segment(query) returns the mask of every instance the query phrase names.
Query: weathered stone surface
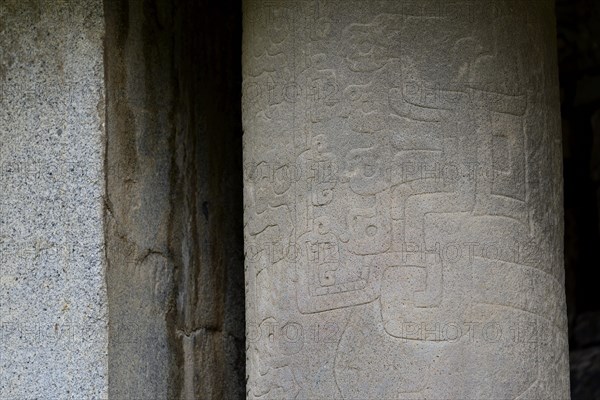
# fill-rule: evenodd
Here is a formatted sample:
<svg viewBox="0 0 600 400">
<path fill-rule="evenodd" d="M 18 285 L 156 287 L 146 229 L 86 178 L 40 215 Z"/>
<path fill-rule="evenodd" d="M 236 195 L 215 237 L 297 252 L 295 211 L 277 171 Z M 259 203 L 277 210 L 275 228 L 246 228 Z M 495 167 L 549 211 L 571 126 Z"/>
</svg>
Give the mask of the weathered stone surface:
<svg viewBox="0 0 600 400">
<path fill-rule="evenodd" d="M 200 2 L 195 0 L 176 1 L 175 48 L 174 68 L 177 72 L 177 97 L 175 113 L 176 129 L 174 158 L 176 171 L 172 252 L 177 257 L 178 279 L 178 300 L 175 324 L 182 350 L 182 397 L 189 399 L 243 399 L 245 394 L 244 345 L 244 310 L 242 154 L 241 103 L 241 3 L 237 1 Z"/>
<path fill-rule="evenodd" d="M 175 332 L 169 327 L 168 314 L 174 307 L 174 264 L 170 255 L 168 238 L 171 225 L 171 147 L 173 124 L 171 116 L 173 99 L 172 70 L 164 67 L 170 65 L 172 56 L 172 32 L 158 29 L 159 24 L 170 25 L 172 20 L 171 7 L 152 7 L 147 2 L 105 1 L 106 29 L 107 142 L 106 171 L 107 195 L 106 201 L 107 276 L 110 319 L 109 354 L 109 397 L 117 399 L 138 398 L 173 398 L 179 387 Z"/>
<path fill-rule="evenodd" d="M 0 399 L 99 399 L 107 397 L 107 345 L 108 337 L 104 255 L 103 223 L 104 81 L 102 40 L 104 33 L 102 0 L 36 1 L 2 0 L 0 7 L 0 258 Z"/>
<path fill-rule="evenodd" d="M 156 398 L 183 399 L 244 398 L 244 332 L 242 207 L 240 97 L 240 72 L 241 10 L 232 2 L 199 2 L 194 0 L 118 1 L 105 2 L 107 23 L 106 58 L 108 107 L 107 130 L 107 206 L 106 210 L 109 308 L 111 325 L 109 349 L 109 395 L 114 399 Z"/>
<path fill-rule="evenodd" d="M 561 149 L 552 1 L 319 1 L 246 1 L 244 9 L 243 75 L 247 350 L 248 398 L 475 399 L 492 398 L 569 399 L 569 377 L 564 294 Z"/>
</svg>

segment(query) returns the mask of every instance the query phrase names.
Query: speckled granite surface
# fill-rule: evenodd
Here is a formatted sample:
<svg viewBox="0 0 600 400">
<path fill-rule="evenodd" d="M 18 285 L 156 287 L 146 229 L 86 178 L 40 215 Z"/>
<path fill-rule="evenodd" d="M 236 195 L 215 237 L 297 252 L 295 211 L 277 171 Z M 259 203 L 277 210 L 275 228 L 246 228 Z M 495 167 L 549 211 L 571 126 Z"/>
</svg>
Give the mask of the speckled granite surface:
<svg viewBox="0 0 600 400">
<path fill-rule="evenodd" d="M 104 269 L 103 223 L 104 81 L 103 58 L 103 9 L 101 0 L 39 1 L 3 0 L 0 4 L 0 204 L 0 399 L 101 399 L 107 396 L 107 306 Z"/>
</svg>

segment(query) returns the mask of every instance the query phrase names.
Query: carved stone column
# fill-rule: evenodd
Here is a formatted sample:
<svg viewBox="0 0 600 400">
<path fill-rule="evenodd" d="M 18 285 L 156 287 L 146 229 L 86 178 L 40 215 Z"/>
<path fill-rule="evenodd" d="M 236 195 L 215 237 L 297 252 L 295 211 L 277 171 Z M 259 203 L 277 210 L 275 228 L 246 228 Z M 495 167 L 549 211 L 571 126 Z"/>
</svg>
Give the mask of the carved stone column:
<svg viewBox="0 0 600 400">
<path fill-rule="evenodd" d="M 248 398 L 346 398 L 350 399 L 487 398 L 565 399 L 569 397 L 566 313 L 564 301 L 561 144 L 553 9 L 551 0 L 535 1 L 258 1 L 244 2 L 243 92 Z"/>
</svg>

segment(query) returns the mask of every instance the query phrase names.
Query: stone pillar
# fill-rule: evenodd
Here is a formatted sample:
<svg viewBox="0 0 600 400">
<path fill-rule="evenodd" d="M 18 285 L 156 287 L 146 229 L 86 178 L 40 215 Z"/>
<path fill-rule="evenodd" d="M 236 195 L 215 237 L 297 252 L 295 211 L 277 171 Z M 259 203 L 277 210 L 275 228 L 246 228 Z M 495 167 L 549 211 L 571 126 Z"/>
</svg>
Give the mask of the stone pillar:
<svg viewBox="0 0 600 400">
<path fill-rule="evenodd" d="M 246 1 L 244 6 L 243 93 L 248 398 L 480 399 L 489 398 L 569 399 L 566 314 L 564 297 L 561 144 L 553 6 L 550 0 L 433 1 Z"/>
<path fill-rule="evenodd" d="M 0 5 L 0 292 L 0 399 L 42 398 L 47 399 L 104 399 L 107 395 L 107 344 L 108 338 L 103 229 L 103 207 L 104 175 L 103 171 L 104 131 L 103 10 L 101 0 L 1 0 Z"/>
<path fill-rule="evenodd" d="M 105 2 L 106 34 L 107 149 L 106 154 L 106 220 L 107 287 L 109 302 L 109 399 L 233 399 L 245 396 L 244 346 L 243 237 L 241 154 L 241 9 L 233 2 L 211 2 L 192 0 L 164 0 L 144 1 L 113 0 Z"/>
</svg>

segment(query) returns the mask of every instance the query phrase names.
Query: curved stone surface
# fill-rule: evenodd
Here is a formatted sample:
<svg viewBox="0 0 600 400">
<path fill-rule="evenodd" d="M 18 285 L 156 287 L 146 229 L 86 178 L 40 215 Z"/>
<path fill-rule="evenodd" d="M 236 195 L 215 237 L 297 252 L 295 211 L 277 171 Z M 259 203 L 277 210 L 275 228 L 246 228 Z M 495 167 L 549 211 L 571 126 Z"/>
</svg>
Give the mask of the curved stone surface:
<svg viewBox="0 0 600 400">
<path fill-rule="evenodd" d="M 569 395 L 566 314 L 564 299 L 561 146 L 552 1 L 276 1 L 246 1 L 244 6 L 243 93 L 248 398 L 414 399 L 418 398 L 519 399 L 568 399 Z"/>
</svg>

